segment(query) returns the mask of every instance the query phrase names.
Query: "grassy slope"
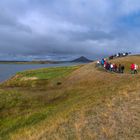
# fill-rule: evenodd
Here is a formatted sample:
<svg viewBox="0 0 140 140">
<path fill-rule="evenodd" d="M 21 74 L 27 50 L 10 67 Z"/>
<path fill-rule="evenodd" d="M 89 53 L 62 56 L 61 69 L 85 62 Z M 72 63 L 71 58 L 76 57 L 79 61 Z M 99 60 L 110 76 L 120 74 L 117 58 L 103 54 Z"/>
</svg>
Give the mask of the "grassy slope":
<svg viewBox="0 0 140 140">
<path fill-rule="evenodd" d="M 139 133 L 140 131 L 140 116 L 139 112 L 140 88 L 140 75 L 129 75 L 128 66 L 133 61 L 140 65 L 140 61 L 138 56 L 131 56 L 131 57 L 112 60 L 114 61 L 124 63 L 126 65 L 126 70 L 127 74 L 121 75 L 96 70 L 93 63 L 80 67 L 76 67 L 49 69 L 43 69 L 36 71 L 30 71 L 17 74 L 17 76 L 1 85 L 0 98 L 0 130 L 1 128 L 0 135 L 2 139 L 11 139 L 15 140 L 22 139 L 50 139 L 54 140 L 77 139 L 100 139 L 111 139 L 138 140 L 140 137 Z"/>
</svg>

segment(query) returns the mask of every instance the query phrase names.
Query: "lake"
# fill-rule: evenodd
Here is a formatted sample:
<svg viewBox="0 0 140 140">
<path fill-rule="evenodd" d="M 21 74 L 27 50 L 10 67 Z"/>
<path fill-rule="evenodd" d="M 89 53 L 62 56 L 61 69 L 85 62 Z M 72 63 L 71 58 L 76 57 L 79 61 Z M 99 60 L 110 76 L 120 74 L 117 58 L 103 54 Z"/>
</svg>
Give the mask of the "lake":
<svg viewBox="0 0 140 140">
<path fill-rule="evenodd" d="M 13 76 L 18 72 L 24 71 L 27 70 L 42 68 L 57 67 L 66 66 L 70 66 L 84 64 L 82 63 L 62 63 L 60 64 L 0 64 L 0 82 L 2 82 L 8 79 Z"/>
</svg>

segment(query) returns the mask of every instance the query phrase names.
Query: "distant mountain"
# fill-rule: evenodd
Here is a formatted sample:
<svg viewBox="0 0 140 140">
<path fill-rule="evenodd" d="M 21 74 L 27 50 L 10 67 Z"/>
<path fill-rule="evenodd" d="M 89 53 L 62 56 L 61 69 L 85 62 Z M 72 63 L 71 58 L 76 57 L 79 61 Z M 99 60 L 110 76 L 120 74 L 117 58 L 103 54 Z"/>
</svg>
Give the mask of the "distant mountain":
<svg viewBox="0 0 140 140">
<path fill-rule="evenodd" d="M 76 59 L 71 61 L 72 62 L 92 62 L 92 60 L 90 60 L 87 58 L 83 56 L 80 57 Z"/>
</svg>

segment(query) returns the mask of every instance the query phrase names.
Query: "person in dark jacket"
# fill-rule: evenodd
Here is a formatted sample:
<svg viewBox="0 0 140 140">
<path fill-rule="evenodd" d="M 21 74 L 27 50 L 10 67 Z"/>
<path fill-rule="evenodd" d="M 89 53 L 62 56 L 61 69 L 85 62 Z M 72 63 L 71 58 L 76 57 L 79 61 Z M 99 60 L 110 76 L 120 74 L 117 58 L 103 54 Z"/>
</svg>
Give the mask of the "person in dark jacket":
<svg viewBox="0 0 140 140">
<path fill-rule="evenodd" d="M 119 64 L 118 68 L 118 72 L 121 73 L 121 64 Z"/>
<path fill-rule="evenodd" d="M 121 65 L 121 73 L 124 73 L 124 69 L 125 69 L 124 65 Z"/>
<path fill-rule="evenodd" d="M 111 56 L 110 55 L 109 60 L 113 59 L 113 56 Z"/>
<path fill-rule="evenodd" d="M 105 69 L 106 67 L 106 70 L 110 70 L 110 65 L 107 61 L 106 65 Z"/>
<path fill-rule="evenodd" d="M 113 68 L 114 72 L 117 72 L 117 65 L 115 64 L 114 63 Z"/>
</svg>

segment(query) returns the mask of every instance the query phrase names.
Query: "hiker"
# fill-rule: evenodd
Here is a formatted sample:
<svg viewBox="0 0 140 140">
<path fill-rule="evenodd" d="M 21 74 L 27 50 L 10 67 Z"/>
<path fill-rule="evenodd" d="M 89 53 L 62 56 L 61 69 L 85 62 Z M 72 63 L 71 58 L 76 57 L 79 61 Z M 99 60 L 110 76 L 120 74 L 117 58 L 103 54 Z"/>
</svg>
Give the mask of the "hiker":
<svg viewBox="0 0 140 140">
<path fill-rule="evenodd" d="M 110 71 L 113 71 L 113 64 L 110 63 Z"/>
<path fill-rule="evenodd" d="M 121 73 L 124 73 L 124 69 L 125 69 L 124 65 L 121 65 Z"/>
<path fill-rule="evenodd" d="M 109 60 L 113 59 L 113 55 L 109 57 Z"/>
<path fill-rule="evenodd" d="M 100 65 L 100 61 L 97 61 L 96 66 L 97 67 L 101 66 Z"/>
<path fill-rule="evenodd" d="M 121 73 L 121 64 L 119 64 L 118 68 L 118 72 Z"/>
<path fill-rule="evenodd" d="M 139 73 L 137 72 L 138 68 L 138 65 L 136 64 L 134 64 L 134 74 L 135 74 Z"/>
<path fill-rule="evenodd" d="M 106 70 L 110 70 L 110 65 L 107 61 L 106 66 Z"/>
<path fill-rule="evenodd" d="M 115 64 L 114 63 L 113 68 L 114 72 L 117 72 L 117 65 Z"/>
<path fill-rule="evenodd" d="M 130 67 L 131 70 L 131 74 L 134 74 L 135 64 L 132 63 Z"/>
<path fill-rule="evenodd" d="M 123 57 L 127 56 L 127 53 L 123 53 Z"/>
<path fill-rule="evenodd" d="M 103 58 L 101 61 L 101 65 L 104 66 L 104 64 L 105 60 Z"/>
<path fill-rule="evenodd" d="M 105 70 L 106 68 L 107 62 L 105 60 L 104 65 Z"/>
<path fill-rule="evenodd" d="M 130 54 L 126 52 L 125 55 L 126 56 L 128 56 Z"/>
</svg>

